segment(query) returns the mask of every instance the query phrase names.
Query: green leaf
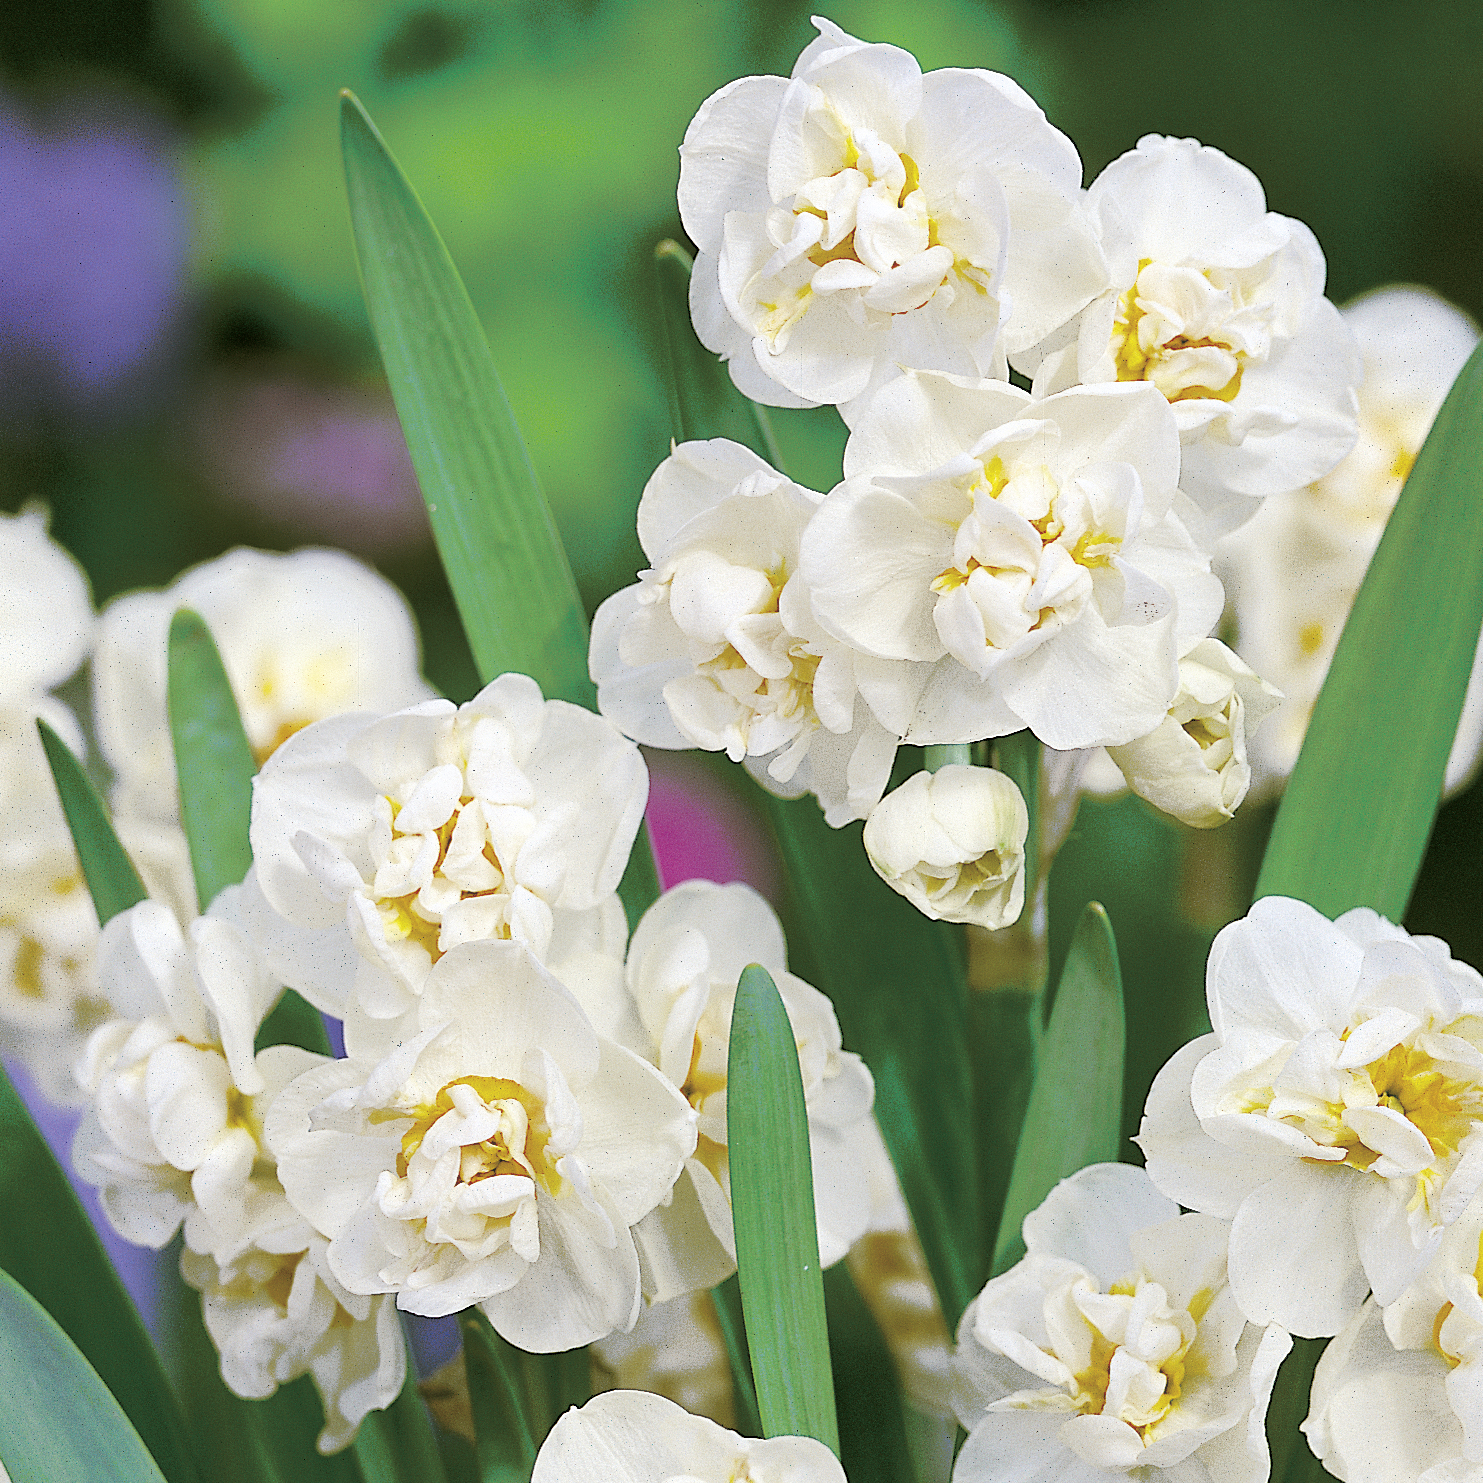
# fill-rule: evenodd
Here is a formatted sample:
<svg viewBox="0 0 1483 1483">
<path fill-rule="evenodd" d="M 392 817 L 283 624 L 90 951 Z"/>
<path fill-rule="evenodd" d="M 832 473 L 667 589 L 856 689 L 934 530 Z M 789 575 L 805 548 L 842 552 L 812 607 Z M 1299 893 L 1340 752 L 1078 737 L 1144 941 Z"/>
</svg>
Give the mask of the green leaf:
<svg viewBox="0 0 1483 1483">
<path fill-rule="evenodd" d="M 446 1483 L 446 1476 L 434 1427 L 418 1390 L 410 1354 L 408 1375 L 400 1394 L 386 1410 L 370 1412 L 362 1422 L 352 1449 L 365 1483 Z"/>
<path fill-rule="evenodd" d="M 198 899 L 203 912 L 225 886 L 239 884 L 253 863 L 248 835 L 255 761 L 222 660 L 204 619 L 188 609 L 179 609 L 171 620 L 168 645 L 168 711 L 179 788 L 181 821 L 188 843 Z"/>
<path fill-rule="evenodd" d="M 655 248 L 655 268 L 665 347 L 667 382 L 675 441 L 725 437 L 752 449 L 780 471 L 781 457 L 766 411 L 737 390 L 723 362 L 698 342 L 692 328 L 688 299 L 692 260 L 679 243 L 667 238 Z"/>
<path fill-rule="evenodd" d="M 897 1483 L 911 1477 L 911 1464 L 904 1419 L 904 1401 L 895 1365 L 880 1329 L 855 1284 L 847 1263 L 840 1261 L 823 1274 L 840 1438 L 840 1458 L 850 1483 Z"/>
<path fill-rule="evenodd" d="M 164 1483 L 163 1475 L 119 1405 L 94 1370 L 57 1324 L 12 1277 L 0 1270 L 0 1391 L 6 1402 L 0 1409 L 0 1462 L 14 1483 Z"/>
<path fill-rule="evenodd" d="M 0 1070 L 0 1211 L 0 1265 L 48 1311 L 101 1377 L 171 1483 L 196 1483 L 183 1419 L 147 1333 L 67 1179 L 4 1074 Z"/>
<path fill-rule="evenodd" d="M 1480 345 L 1458 376 L 1416 461 L 1389 522 L 1344 629 L 1273 829 L 1255 895 L 1283 894 L 1304 900 L 1331 916 L 1365 905 L 1398 923 L 1402 918 L 1428 841 L 1483 619 L 1483 349 Z"/>
<path fill-rule="evenodd" d="M 1108 916 L 1101 906 L 1091 902 L 1082 914 L 1056 990 L 1048 1031 L 1043 1040 L 1024 1126 L 1017 1148 L 994 1251 L 993 1273 L 1003 1272 L 1024 1254 L 1020 1225 L 1062 1179 L 1092 1163 L 1116 1161 L 1120 1149 L 1125 1033 L 1123 997 L 1116 945 Z"/>
<path fill-rule="evenodd" d="M 1271 1483 L 1319 1483 L 1330 1476 L 1314 1456 L 1299 1428 L 1309 1411 L 1311 1387 L 1317 1364 L 1328 1341 L 1295 1337 L 1292 1351 L 1279 1370 L 1268 1407 L 1266 1424 L 1271 1460 Z"/>
<path fill-rule="evenodd" d="M 811 1435 L 839 1453 L 830 1353 L 818 1246 L 807 1114 L 793 1030 L 773 979 L 755 963 L 741 972 L 730 1033 L 727 1076 L 727 1136 L 732 1204 L 740 1288 L 760 1414 L 765 1435 Z"/>
<path fill-rule="evenodd" d="M 516 1483 L 529 1478 L 539 1445 L 518 1352 L 493 1329 L 483 1312 L 474 1306 L 458 1315 L 464 1342 L 464 1357 L 476 1439 L 476 1454 L 482 1483 Z"/>
<path fill-rule="evenodd" d="M 762 1437 L 762 1429 L 755 1387 L 752 1378 L 750 1353 L 747 1344 L 739 1283 L 734 1274 L 711 1290 L 711 1297 L 732 1373 L 736 1429 L 744 1436 Z"/>
<path fill-rule="evenodd" d="M 342 147 L 350 210 L 368 312 L 439 549 L 480 675 L 486 682 L 505 670 L 536 677 L 546 694 L 592 706 L 594 691 L 587 670 L 587 628 L 578 593 L 550 513 L 496 372 L 491 353 L 465 288 L 432 222 L 357 99 L 342 93 Z"/>
<path fill-rule="evenodd" d="M 45 721 L 37 719 L 38 730 L 100 923 L 104 925 L 115 915 L 147 898 L 147 891 L 113 829 L 108 813 L 90 779 L 65 743 Z"/>
<path fill-rule="evenodd" d="M 962 957 L 956 936 L 926 918 L 881 881 L 867 860 L 858 823 L 832 831 L 812 798 L 784 802 L 758 788 L 758 797 L 772 824 L 786 872 L 789 900 L 785 913 L 793 969 L 831 997 L 847 1047 L 863 1056 L 875 1079 L 875 1111 L 922 1244 L 950 1333 L 981 1283 L 977 1177 L 971 1120 L 963 1115 L 973 1098 L 967 1049 L 967 994 Z"/>
</svg>

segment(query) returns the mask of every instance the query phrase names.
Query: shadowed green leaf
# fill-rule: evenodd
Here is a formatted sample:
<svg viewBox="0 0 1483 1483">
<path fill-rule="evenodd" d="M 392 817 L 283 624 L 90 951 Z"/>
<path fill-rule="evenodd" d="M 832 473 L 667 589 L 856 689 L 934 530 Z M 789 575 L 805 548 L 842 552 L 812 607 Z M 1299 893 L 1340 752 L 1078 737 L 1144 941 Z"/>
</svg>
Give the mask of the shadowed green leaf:
<svg viewBox="0 0 1483 1483">
<path fill-rule="evenodd" d="M 75 1345 L 35 1300 L 8 1274 L 0 1270 L 0 1391 L 6 1402 L 0 1409 L 0 1460 L 13 1483 L 162 1483 L 164 1477 L 119 1405 Z"/>
<path fill-rule="evenodd" d="M 204 619 L 188 609 L 180 609 L 171 620 L 168 645 L 168 709 L 180 799 L 181 822 L 187 838 L 198 900 L 204 911 L 224 887 L 242 882 L 253 862 L 248 838 L 253 778 L 257 768 L 219 652 Z"/>
<path fill-rule="evenodd" d="M 387 1409 L 369 1413 L 362 1423 L 353 1446 L 354 1454 L 365 1483 L 446 1483 L 446 1475 L 433 1425 L 417 1387 L 410 1354 L 408 1376 L 399 1395 Z"/>
<path fill-rule="evenodd" d="M 1020 1231 L 1024 1217 L 1039 1205 L 1059 1181 L 1089 1164 L 1116 1161 L 1120 1147 L 1125 1032 L 1122 990 L 1116 945 L 1106 911 L 1090 902 L 1082 914 L 1057 987 L 1049 1025 L 1041 1045 L 1034 1082 L 999 1225 L 992 1267 L 996 1274 L 1010 1267 L 1024 1252 Z"/>
<path fill-rule="evenodd" d="M 762 1431 L 755 1387 L 753 1382 L 738 1280 L 735 1273 L 711 1290 L 711 1297 L 732 1374 L 736 1429 L 743 1435 L 761 1437 Z"/>
<path fill-rule="evenodd" d="M 69 748 L 45 721 L 37 719 L 38 730 L 100 924 L 145 899 L 148 894 L 134 866 L 119 841 L 102 800 Z"/>
<path fill-rule="evenodd" d="M 808 1125 L 796 1045 L 788 1016 L 770 974 L 755 963 L 742 971 L 730 1031 L 727 1079 L 727 1141 L 739 1280 L 760 1416 L 766 1436 L 801 1435 L 817 1438 L 838 1454 L 839 1446 L 821 1268 L 819 1260 Z"/>
<path fill-rule="evenodd" d="M 722 361 L 698 342 L 692 327 L 688 299 L 692 260 L 681 244 L 666 238 L 655 249 L 655 267 L 666 351 L 667 387 L 676 442 L 724 437 L 750 448 L 780 470 L 781 457 L 766 410 L 738 391 Z"/>
<path fill-rule="evenodd" d="M 520 671 L 538 679 L 546 694 L 591 706 L 595 694 L 587 672 L 587 631 L 578 593 L 544 496 L 501 386 L 482 328 L 439 234 L 359 102 L 348 92 L 342 95 L 342 147 L 352 223 L 368 312 L 441 556 L 483 681 L 506 671 Z"/>
<path fill-rule="evenodd" d="M 1458 376 L 1415 463 L 1344 628 L 1273 829 L 1255 894 L 1296 896 L 1333 917 L 1355 906 L 1369 906 L 1393 921 L 1401 921 L 1428 841 L 1483 619 L 1483 351 L 1480 345 Z"/>
<path fill-rule="evenodd" d="M 464 1357 L 476 1439 L 476 1454 L 482 1483 L 516 1483 L 529 1477 L 539 1444 L 518 1352 L 497 1333 L 476 1306 L 458 1315 L 464 1342 Z"/>
</svg>

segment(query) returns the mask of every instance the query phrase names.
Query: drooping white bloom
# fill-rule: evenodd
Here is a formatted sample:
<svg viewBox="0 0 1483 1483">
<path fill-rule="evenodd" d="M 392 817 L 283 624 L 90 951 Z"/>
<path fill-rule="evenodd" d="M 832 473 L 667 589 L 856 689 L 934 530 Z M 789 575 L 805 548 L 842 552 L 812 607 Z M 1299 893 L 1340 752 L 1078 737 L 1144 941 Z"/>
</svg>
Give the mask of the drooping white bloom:
<svg viewBox="0 0 1483 1483">
<path fill-rule="evenodd" d="M 865 816 L 884 790 L 895 752 L 895 740 L 856 699 L 851 652 L 825 634 L 811 615 L 807 590 L 796 575 L 800 535 L 823 497 L 787 480 L 745 447 L 720 439 L 679 445 L 645 487 L 638 511 L 638 535 L 651 566 L 638 583 L 609 597 L 594 619 L 590 662 L 602 712 L 627 734 L 649 746 L 726 751 L 733 761 L 747 760 L 762 785 L 784 796 L 815 792 L 832 826 Z"/>
<path fill-rule="evenodd" d="M 1181 484 L 1214 534 L 1233 529 L 1255 512 L 1259 498 L 1301 487 L 1329 471 L 1354 444 L 1359 361 L 1352 336 L 1324 295 L 1325 259 L 1310 229 L 1294 219 L 1267 211 L 1262 185 L 1246 167 L 1197 142 L 1150 135 L 1102 171 L 1086 194 L 1111 274 L 1111 285 L 1076 320 L 1016 362 L 1034 375 L 1040 395 L 1077 384 L 1143 380 L 1159 388 L 1174 408 L 1185 453 Z"/>
<path fill-rule="evenodd" d="M 73 1160 L 79 1175 L 99 1188 L 103 1209 L 121 1236 L 137 1245 L 163 1247 L 184 1221 L 187 1246 L 227 1259 L 261 1236 L 265 1222 L 292 1221 L 260 1137 L 263 1108 L 297 1066 L 294 1048 L 274 1047 L 254 1055 L 254 1036 L 281 991 L 252 945 L 248 929 L 250 887 L 229 887 L 185 932 L 165 905 L 149 899 L 114 917 L 103 931 L 99 949 L 99 987 L 114 1015 L 91 1034 L 77 1074 L 92 1101 L 74 1141 Z"/>
<path fill-rule="evenodd" d="M 313 959 L 278 964 L 293 987 L 329 1014 L 380 1021 L 385 1042 L 395 1037 L 394 1022 L 412 1012 L 429 969 L 455 944 L 499 938 L 524 942 L 538 957 L 591 929 L 598 937 L 618 909 L 613 896 L 633 843 L 647 797 L 647 773 L 637 748 L 604 719 L 565 701 L 544 701 L 534 680 L 507 673 L 461 707 L 436 699 L 384 717 L 352 715 L 314 724 L 289 739 L 269 760 L 255 781 L 251 839 L 264 893 L 278 913 L 301 929 L 328 929 L 342 923 L 363 956 L 351 988 Z M 571 920 L 592 911 L 601 919 L 595 926 Z"/>
<path fill-rule="evenodd" d="M 801 53 L 790 77 L 749 77 L 733 82 L 703 103 L 682 144 L 678 207 L 687 232 L 699 249 L 689 295 L 696 332 L 704 344 L 727 359 L 736 386 L 758 402 L 786 406 L 850 402 L 901 365 L 975 376 L 1003 374 L 1002 327 L 1010 351 L 1031 345 L 1101 292 L 1107 275 L 1079 198 L 1081 166 L 1074 146 L 1011 79 L 984 70 L 946 69 L 923 74 L 911 54 L 892 46 L 863 43 L 815 16 L 820 36 Z"/>
<path fill-rule="evenodd" d="M 225 1262 L 188 1250 L 182 1251 L 182 1276 L 201 1292 L 205 1325 L 219 1352 L 222 1378 L 234 1394 L 249 1399 L 265 1399 L 280 1385 L 309 1373 L 324 1405 L 325 1424 L 316 1443 L 321 1453 L 334 1453 L 349 1445 L 367 1412 L 389 1406 L 406 1380 L 406 1346 L 393 1300 L 387 1296 L 366 1297 L 349 1293 L 336 1281 L 325 1260 L 326 1243 L 301 1224 L 284 1238 L 289 1251 L 252 1246 Z"/>
<path fill-rule="evenodd" d="M 1420 1278 L 1383 1311 L 1373 1297 L 1326 1348 L 1314 1376 L 1310 1413 L 1302 1427 L 1313 1450 L 1329 1472 L 1349 1483 L 1473 1483 L 1483 1477 L 1483 1265 L 1479 1253 L 1483 1230 L 1483 1201 L 1476 1200 L 1446 1233 L 1435 1258 Z"/>
<path fill-rule="evenodd" d="M 704 1417 L 691 1415 L 666 1397 L 639 1391 L 618 1390 L 600 1394 L 581 1407 L 568 1410 L 557 1422 L 542 1445 L 534 1466 L 532 1483 L 590 1483 L 597 1478 L 619 1483 L 775 1483 L 846 1483 L 841 1464 L 827 1446 L 810 1437 L 782 1436 L 764 1440 L 743 1437 Z"/>
<path fill-rule="evenodd" d="M 1229 820 L 1244 799 L 1252 781 L 1248 752 L 1250 732 L 1280 703 L 1282 696 L 1217 639 L 1204 639 L 1179 660 L 1180 689 L 1165 720 L 1147 736 L 1107 751 L 1132 790 L 1161 810 L 1196 828 L 1213 828 Z"/>
<path fill-rule="evenodd" d="M 871 1222 L 871 1191 L 864 1173 L 878 1154 L 879 1138 L 871 1116 L 874 1084 L 860 1057 L 843 1050 L 838 1023 L 828 997 L 787 971 L 785 939 L 775 915 L 762 897 L 749 886 L 693 880 L 669 890 L 641 918 L 628 949 L 626 1000 L 588 998 L 585 1002 L 596 1024 L 642 1054 L 681 1092 L 698 1117 L 698 1142 L 672 1195 L 637 1228 L 652 1294 L 658 1300 L 713 1286 L 736 1268 L 730 1195 L 726 1100 L 730 1027 L 739 976 L 747 965 L 758 962 L 773 976 L 795 1035 L 808 1115 L 820 1257 L 825 1266 L 841 1259 Z"/>
<path fill-rule="evenodd" d="M 213 633 L 239 706 L 248 738 L 260 763 L 283 741 L 307 724 L 348 711 L 386 711 L 427 699 L 434 691 L 420 676 L 418 641 L 411 614 L 401 593 L 373 570 L 341 551 L 308 549 L 284 555 L 242 548 L 186 572 L 164 592 L 135 592 L 114 600 L 103 611 L 93 671 L 94 711 L 100 748 L 116 775 L 115 810 L 158 818 L 176 817 L 176 783 L 166 701 L 168 629 L 174 613 L 183 606 L 198 611 Z"/>
<path fill-rule="evenodd" d="M 934 772 L 919 771 L 880 801 L 866 822 L 862 840 L 873 868 L 889 885 L 931 919 L 970 923 L 993 931 L 1016 922 L 1023 907 L 1025 846 L 1029 823 L 1025 802 L 1011 778 L 992 769 L 953 764 Z"/>
<path fill-rule="evenodd" d="M 1344 309 L 1343 316 L 1357 338 L 1365 374 L 1359 389 L 1359 439 L 1353 450 L 1329 473 L 1310 485 L 1268 498 L 1254 519 L 1225 542 L 1219 555 L 1239 632 L 1237 647 L 1243 658 L 1274 682 L 1287 696 L 1253 744 L 1250 758 L 1258 787 L 1290 775 L 1345 621 L 1400 491 L 1448 389 L 1477 342 L 1478 330 L 1466 316 L 1435 294 L 1416 288 L 1394 288 L 1364 296 Z M 1483 660 L 1477 660 L 1446 772 L 1445 790 L 1454 792 L 1472 776 L 1483 744 Z"/>
<path fill-rule="evenodd" d="M 1179 475 L 1179 440 L 1169 404 L 1152 386 L 1088 386 L 1038 401 L 1008 384 L 911 373 L 882 388 L 862 411 L 845 450 L 846 482 L 828 496 L 803 533 L 799 568 L 820 624 L 855 651 L 854 674 L 860 692 L 884 727 L 914 743 L 962 743 L 1028 728 L 1051 747 L 1066 749 L 1129 742 L 1160 724 L 1176 694 L 1178 650 L 1209 632 L 1224 600 L 1220 585 L 1172 511 Z"/>
<path fill-rule="evenodd" d="M 1207 968 L 1207 1001 L 1214 1033 L 1189 1043 L 1166 1064 L 1151 1088 L 1139 1139 L 1157 1187 L 1179 1203 L 1232 1221 L 1230 1280 L 1244 1312 L 1255 1322 L 1273 1321 L 1306 1336 L 1333 1335 L 1355 1315 L 1370 1287 L 1381 1304 L 1393 1303 L 1436 1251 L 1445 1227 L 1458 1218 L 1483 1182 L 1483 979 L 1433 938 L 1412 937 L 1365 908 L 1331 921 L 1302 902 L 1269 896 L 1216 937 Z"/>
<path fill-rule="evenodd" d="M 962 1316 L 955 1367 L 955 1405 L 969 1436 L 953 1470 L 954 1483 L 1085 1483 L 1100 1477 L 1166 1478 L 1187 1483 L 1266 1483 L 1270 1464 L 1264 1423 L 1275 1372 L 1292 1345 L 1282 1328 L 1249 1324 L 1238 1309 L 1226 1277 L 1226 1223 L 1198 1214 L 1179 1215 L 1177 1204 L 1157 1194 L 1142 1169 L 1102 1163 L 1064 1180 L 1024 1222 L 1025 1259 L 988 1284 Z"/>
<path fill-rule="evenodd" d="M 541 1353 L 573 1348 L 635 1323 L 640 1299 L 639 1259 L 631 1228 L 667 1197 L 695 1145 L 695 1114 L 675 1088 L 638 1056 L 597 1034 L 575 1000 L 518 942 L 484 941 L 454 946 L 429 970 L 411 1034 L 379 1061 L 354 1056 L 308 1070 L 274 1101 L 265 1129 L 290 1201 L 328 1240 L 328 1269 L 351 1294 L 396 1293 L 398 1308 L 439 1317 L 478 1303 L 504 1338 Z"/>
</svg>

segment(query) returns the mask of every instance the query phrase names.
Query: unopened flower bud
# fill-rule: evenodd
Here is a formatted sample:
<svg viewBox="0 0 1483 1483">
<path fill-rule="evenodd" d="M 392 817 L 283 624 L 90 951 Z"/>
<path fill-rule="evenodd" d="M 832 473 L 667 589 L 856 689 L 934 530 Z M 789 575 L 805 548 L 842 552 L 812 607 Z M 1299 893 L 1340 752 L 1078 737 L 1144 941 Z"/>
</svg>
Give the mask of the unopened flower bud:
<svg viewBox="0 0 1483 1483">
<path fill-rule="evenodd" d="M 1024 903 L 1024 870 L 1028 817 L 1026 805 L 1013 781 L 1002 773 L 979 767 L 951 764 L 934 773 L 918 772 L 874 808 L 864 828 L 864 846 L 876 872 L 931 919 L 977 924 L 992 931 L 1017 921 Z"/>
</svg>

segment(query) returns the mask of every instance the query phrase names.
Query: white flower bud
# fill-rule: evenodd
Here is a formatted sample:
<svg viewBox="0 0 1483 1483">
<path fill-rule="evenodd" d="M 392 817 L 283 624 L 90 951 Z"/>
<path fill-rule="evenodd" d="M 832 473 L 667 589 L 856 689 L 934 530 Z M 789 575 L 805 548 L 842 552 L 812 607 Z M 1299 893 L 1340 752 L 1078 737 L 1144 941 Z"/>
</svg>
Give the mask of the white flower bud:
<svg viewBox="0 0 1483 1483">
<path fill-rule="evenodd" d="M 934 773 L 918 772 L 875 807 L 864 828 L 864 846 L 876 872 L 931 919 L 975 924 L 993 930 L 1017 921 L 1024 903 L 1024 870 L 1028 817 L 1026 806 L 1015 784 L 1004 774 L 980 767 L 949 765 Z"/>
<path fill-rule="evenodd" d="M 1283 696 L 1216 639 L 1206 639 L 1194 647 L 1179 663 L 1180 689 L 1165 721 L 1147 736 L 1125 745 L 1106 749 L 1132 790 L 1159 809 L 1196 828 L 1214 828 L 1230 819 L 1247 794 L 1252 776 L 1247 754 L 1247 733 L 1279 703 Z"/>
</svg>

